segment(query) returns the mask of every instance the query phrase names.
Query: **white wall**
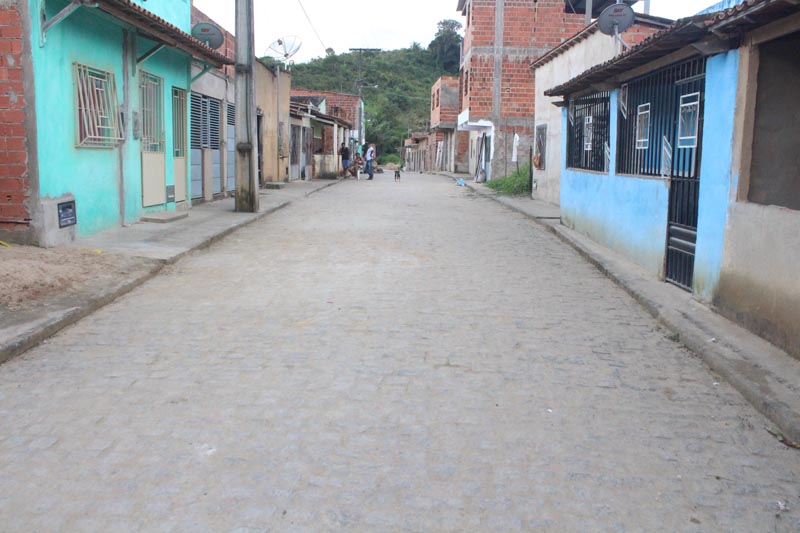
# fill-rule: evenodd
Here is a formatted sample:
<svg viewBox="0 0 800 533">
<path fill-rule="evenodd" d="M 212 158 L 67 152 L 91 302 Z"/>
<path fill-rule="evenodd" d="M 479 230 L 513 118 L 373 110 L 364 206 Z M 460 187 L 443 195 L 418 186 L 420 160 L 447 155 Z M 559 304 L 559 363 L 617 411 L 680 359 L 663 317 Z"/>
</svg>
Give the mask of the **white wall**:
<svg viewBox="0 0 800 533">
<path fill-rule="evenodd" d="M 560 204 L 560 172 L 562 157 L 562 110 L 551 103 L 562 99 L 543 96 L 545 91 L 568 81 L 594 66 L 612 59 L 616 55 L 618 45 L 613 38 L 596 31 L 586 39 L 535 70 L 536 99 L 535 108 L 535 126 L 547 124 L 547 140 L 545 164 L 545 170 L 534 170 L 534 178 L 538 183 L 538 189 L 533 192 L 533 197 L 555 204 Z"/>
</svg>

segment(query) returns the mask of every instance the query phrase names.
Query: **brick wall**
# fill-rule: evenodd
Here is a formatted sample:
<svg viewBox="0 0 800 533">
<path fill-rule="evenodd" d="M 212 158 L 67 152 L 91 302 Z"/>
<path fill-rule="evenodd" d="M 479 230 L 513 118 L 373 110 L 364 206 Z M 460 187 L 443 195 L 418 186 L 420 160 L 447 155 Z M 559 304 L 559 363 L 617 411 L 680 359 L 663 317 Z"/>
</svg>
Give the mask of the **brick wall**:
<svg viewBox="0 0 800 533">
<path fill-rule="evenodd" d="M 30 213 L 26 204 L 29 198 L 29 186 L 27 140 L 25 125 L 25 102 L 23 88 L 23 73 L 21 65 L 22 45 L 22 34 L 19 13 L 14 2 L 0 4 L 0 232 L 9 233 L 21 230 L 27 230 L 30 225 Z"/>
<path fill-rule="evenodd" d="M 327 102 L 327 114 L 334 115 L 351 123 L 355 129 L 358 124 L 358 115 L 360 108 L 360 99 L 358 95 L 301 89 L 291 88 L 291 96 L 322 96 L 326 98 Z"/>
<path fill-rule="evenodd" d="M 503 54 L 499 57 L 501 77 L 499 118 L 532 118 L 534 113 L 534 78 L 529 68 L 530 63 L 583 28 L 584 16 L 564 13 L 564 0 L 503 0 Z M 463 66 L 462 95 L 461 110 L 469 109 L 471 118 L 489 118 L 495 115 L 495 57 L 494 53 L 497 0 L 472 0 L 469 7 L 471 16 L 465 37 L 465 61 Z M 463 91 L 464 83 L 468 83 L 468 90 Z"/>
<path fill-rule="evenodd" d="M 219 24 L 204 13 L 192 5 L 191 16 L 191 25 L 193 26 L 200 22 L 205 22 L 214 24 L 220 28 L 224 34 L 225 40 L 223 44 L 217 51 L 231 60 L 235 60 L 235 39 L 234 35 L 227 31 Z M 231 78 L 235 77 L 235 65 L 226 65 L 221 69 L 217 69 L 222 71 Z"/>
<path fill-rule="evenodd" d="M 442 123 L 456 123 L 459 110 L 459 78 L 455 76 L 445 76 L 438 79 L 433 86 L 431 92 L 431 117 L 430 121 L 431 127 L 435 127 Z"/>
</svg>

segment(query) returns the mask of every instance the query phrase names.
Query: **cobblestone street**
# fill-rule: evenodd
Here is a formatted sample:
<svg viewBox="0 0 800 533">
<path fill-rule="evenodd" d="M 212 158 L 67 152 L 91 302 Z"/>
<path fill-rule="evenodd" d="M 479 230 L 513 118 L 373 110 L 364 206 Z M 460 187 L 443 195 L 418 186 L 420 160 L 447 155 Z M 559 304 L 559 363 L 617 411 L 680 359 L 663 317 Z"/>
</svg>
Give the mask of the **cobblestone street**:
<svg viewBox="0 0 800 533">
<path fill-rule="evenodd" d="M 246 227 L 209 248 L 185 258 L 143 286 L 0 368 L 0 531 L 317 531 L 322 530 L 407 531 L 800 531 L 800 453 L 781 444 L 764 429 L 770 425 L 743 398 L 667 335 L 637 303 L 567 246 L 528 219 L 437 176 L 406 173 L 398 185 L 390 175 L 340 183 Z"/>
</svg>

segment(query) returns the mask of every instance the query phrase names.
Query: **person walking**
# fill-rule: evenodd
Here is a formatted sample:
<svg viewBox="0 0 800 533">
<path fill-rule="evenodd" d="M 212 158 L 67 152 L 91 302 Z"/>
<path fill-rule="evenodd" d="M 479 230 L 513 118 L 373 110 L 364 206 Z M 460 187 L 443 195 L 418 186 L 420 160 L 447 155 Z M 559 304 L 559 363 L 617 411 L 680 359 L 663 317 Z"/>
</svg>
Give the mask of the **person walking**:
<svg viewBox="0 0 800 533">
<path fill-rule="evenodd" d="M 343 141 L 338 152 L 341 157 L 342 163 L 342 170 L 341 177 L 347 177 L 348 169 L 350 165 L 350 150 Z"/>
<path fill-rule="evenodd" d="M 375 149 L 374 144 L 370 143 L 367 150 L 365 158 L 366 160 L 366 167 L 365 171 L 369 176 L 368 180 L 372 180 L 374 176 L 374 169 Z"/>
</svg>

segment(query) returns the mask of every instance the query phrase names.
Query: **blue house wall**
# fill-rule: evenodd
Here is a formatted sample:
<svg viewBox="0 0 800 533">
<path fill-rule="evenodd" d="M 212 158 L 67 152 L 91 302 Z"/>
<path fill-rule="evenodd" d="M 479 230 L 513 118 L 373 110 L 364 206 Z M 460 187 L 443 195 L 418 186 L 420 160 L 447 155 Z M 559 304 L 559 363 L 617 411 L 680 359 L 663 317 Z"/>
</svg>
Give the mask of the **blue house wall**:
<svg viewBox="0 0 800 533">
<path fill-rule="evenodd" d="M 567 141 L 567 109 L 563 109 L 561 181 L 560 204 L 563 224 L 624 255 L 656 276 L 663 276 L 669 190 L 665 180 L 659 178 L 616 175 L 617 131 L 617 90 L 611 93 L 610 149 L 611 153 L 610 171 L 606 173 L 585 171 L 566 167 Z"/>
<path fill-rule="evenodd" d="M 700 170 L 699 212 L 693 287 L 694 293 L 702 299 L 711 302 L 717 291 L 723 259 L 723 246 L 731 198 L 731 188 L 738 185 L 731 183 L 731 163 L 733 155 L 733 141 L 739 62 L 739 50 L 734 50 L 727 53 L 709 57 L 707 64 L 702 155 Z"/>
<path fill-rule="evenodd" d="M 669 180 L 660 177 L 620 175 L 616 172 L 618 114 L 617 110 L 618 90 L 611 93 L 610 147 L 611 155 L 609 173 L 593 172 L 566 167 L 567 149 L 562 150 L 560 199 L 563 224 L 622 254 L 658 278 L 664 277 L 669 196 Z M 698 233 L 693 286 L 695 294 L 707 301 L 712 301 L 718 285 L 723 255 L 723 246 L 730 199 L 734 120 L 738 70 L 738 50 L 708 58 L 706 69 L 706 90 L 700 178 Z M 562 146 L 567 147 L 567 112 L 565 108 L 563 112 Z"/>
</svg>

